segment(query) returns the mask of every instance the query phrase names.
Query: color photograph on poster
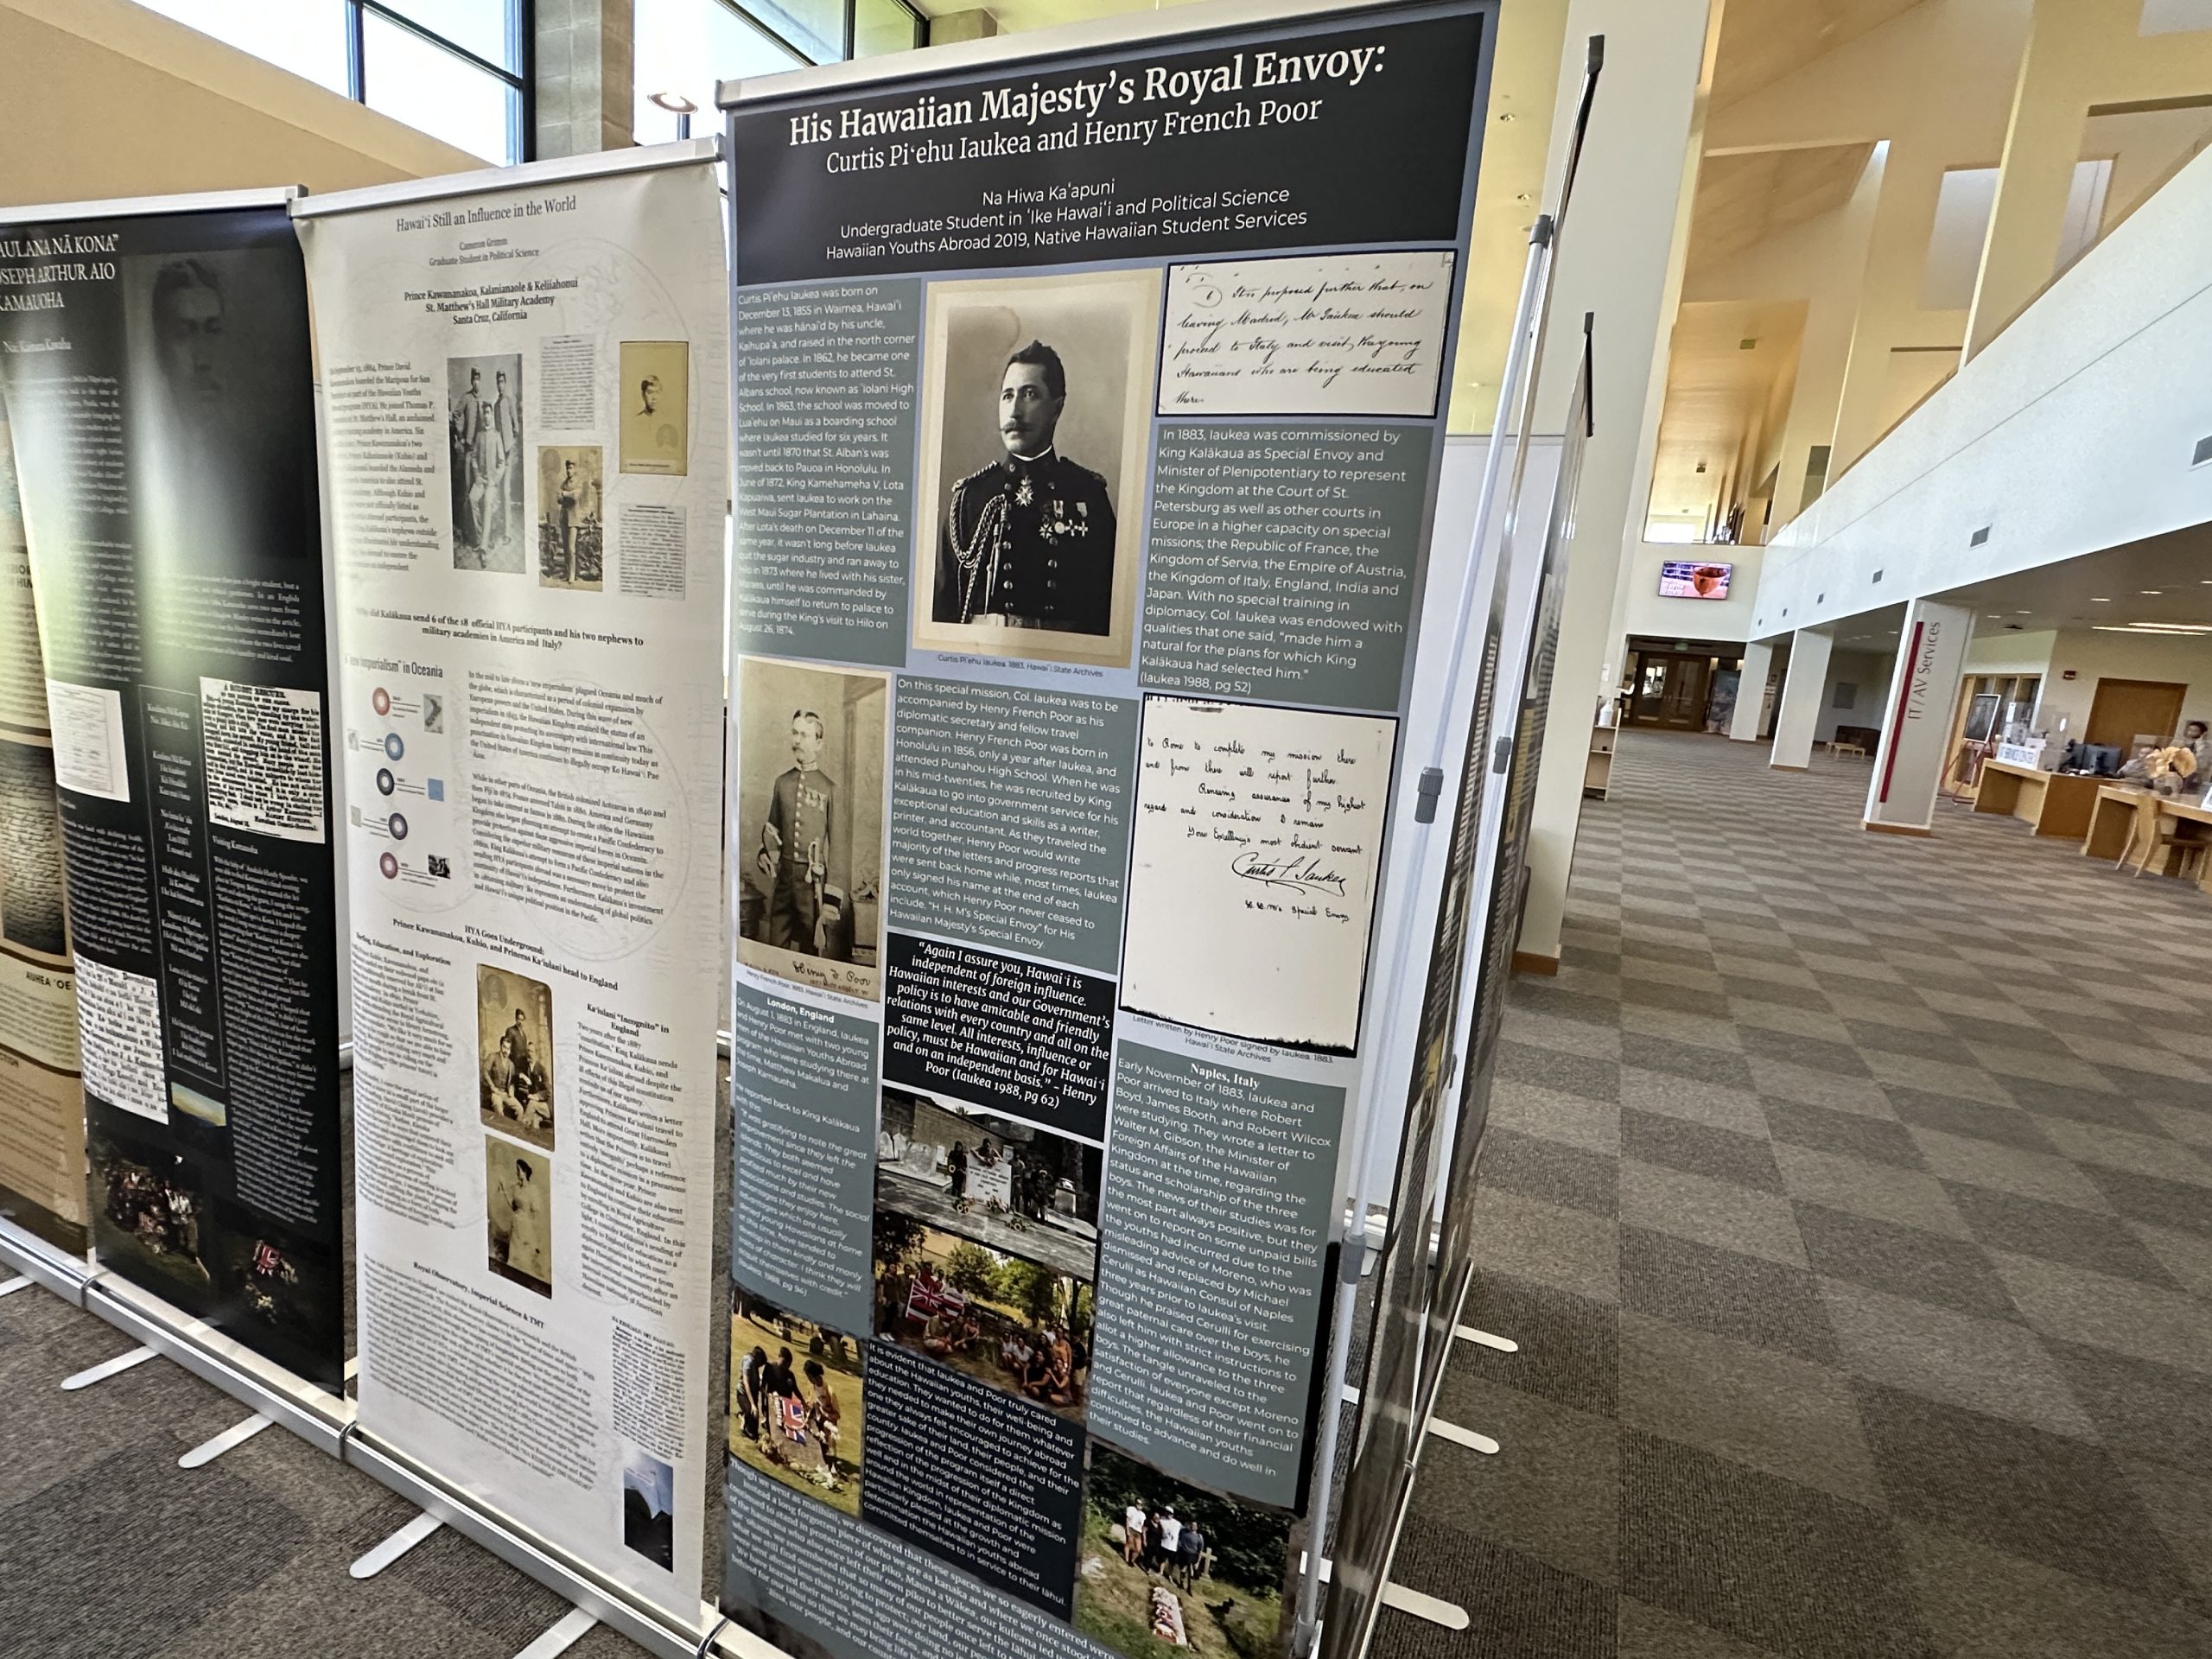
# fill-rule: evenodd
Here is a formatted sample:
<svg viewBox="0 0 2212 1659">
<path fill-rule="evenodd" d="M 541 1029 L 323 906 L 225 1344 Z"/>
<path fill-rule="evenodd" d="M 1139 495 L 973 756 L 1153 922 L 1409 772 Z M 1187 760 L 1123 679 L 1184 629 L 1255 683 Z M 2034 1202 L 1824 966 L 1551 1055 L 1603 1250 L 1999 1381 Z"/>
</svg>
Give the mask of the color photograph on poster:
<svg viewBox="0 0 2212 1659">
<path fill-rule="evenodd" d="M 549 1152 L 555 1148 L 556 1122 L 553 1077 L 552 992 L 546 983 L 510 969 L 479 963 L 476 969 L 476 1013 L 480 1118 L 484 1126 L 518 1138 Z"/>
<path fill-rule="evenodd" d="M 454 569 L 520 574 L 524 569 L 524 463 L 521 354 L 513 353 L 450 359 L 446 361 L 451 542 Z"/>
<path fill-rule="evenodd" d="M 539 585 L 549 588 L 597 591 L 604 588 L 606 552 L 602 448 L 594 445 L 543 446 L 537 451 L 539 519 Z"/>
<path fill-rule="evenodd" d="M 880 996 L 885 759 L 890 695 L 887 675 L 811 668 L 748 656 L 738 666 L 736 809 L 738 961 L 786 980 L 873 1001 Z"/>
<path fill-rule="evenodd" d="M 730 1395 L 727 1431 L 729 1458 L 855 1517 L 859 1515 L 864 1439 L 863 1344 L 855 1338 L 801 1318 L 732 1286 L 730 1325 Z"/>
<path fill-rule="evenodd" d="M 1082 1562 L 1077 1580 L 1074 1622 L 1076 1629 L 1127 1659 L 1164 1659 L 1186 1653 L 1209 1659 L 1248 1659 L 1277 1651 L 1289 1552 L 1290 1517 L 1285 1513 L 1236 1502 L 1178 1480 L 1092 1439 L 1085 1489 Z"/>
<path fill-rule="evenodd" d="M 1122 667 L 1130 659 L 1146 455 L 1159 322 L 1160 279 L 1155 271 L 931 283 L 925 307 L 921 434 L 924 477 L 915 570 L 913 645 L 919 649 Z"/>
<path fill-rule="evenodd" d="M 1087 1400 L 1096 1302 L 1092 1274 L 1072 1274 L 941 1230 L 892 1210 L 878 1209 L 874 1222 L 875 1335 L 1001 1390 L 1035 1402 L 1072 1422 L 1083 1421 Z"/>
<path fill-rule="evenodd" d="M 487 1263 L 492 1272 L 550 1300 L 554 1293 L 552 1255 L 553 1218 L 550 1164 L 547 1159 L 496 1136 L 486 1136 L 485 1146 Z"/>
<path fill-rule="evenodd" d="M 1224 1034 L 1326 1052 L 1351 1053 L 1357 1046 L 1373 909 L 1382 864 L 1395 720 L 1154 696 L 1145 699 L 1120 1003 L 1125 1009 Z"/>
<path fill-rule="evenodd" d="M 688 473 L 690 351 L 687 341 L 623 340 L 619 352 L 622 413 L 619 429 L 619 469 L 624 473 L 681 476 Z"/>
<path fill-rule="evenodd" d="M 1103 1154 L 1102 1148 L 1030 1124 L 915 1091 L 886 1087 L 882 1093 L 875 1187 L 876 1205 L 1002 1251 L 1019 1253 L 1064 1274 L 1088 1279 L 1095 1276 L 1098 1243 L 1098 1203 Z"/>
</svg>

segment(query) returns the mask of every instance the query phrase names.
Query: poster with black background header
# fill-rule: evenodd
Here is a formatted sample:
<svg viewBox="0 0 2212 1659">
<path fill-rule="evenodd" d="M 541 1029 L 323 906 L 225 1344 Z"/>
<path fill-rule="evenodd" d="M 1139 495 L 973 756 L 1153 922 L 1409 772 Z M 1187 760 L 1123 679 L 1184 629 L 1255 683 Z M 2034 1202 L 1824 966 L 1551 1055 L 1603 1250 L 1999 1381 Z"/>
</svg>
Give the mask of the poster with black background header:
<svg viewBox="0 0 2212 1659">
<path fill-rule="evenodd" d="M 44 662 L 81 1033 L 93 1252 L 102 1265 L 334 1393 L 343 1373 L 337 994 L 324 599 L 308 313 L 302 258 L 280 197 L 262 205 L 0 224 L 0 393 L 9 407 Z"/>
<path fill-rule="evenodd" d="M 973 50 L 730 87 L 735 436 L 729 797 L 734 925 L 732 1306 L 724 1611 L 791 1653 L 858 1659 L 1191 1654 L 1252 1659 L 1290 1641 L 1353 1127 L 1376 1055 L 1376 918 L 1405 787 L 1401 753 L 1466 252 L 1495 11 L 1471 0 L 1278 16 L 1192 8 L 1060 48 L 1040 35 L 984 63 Z"/>
</svg>

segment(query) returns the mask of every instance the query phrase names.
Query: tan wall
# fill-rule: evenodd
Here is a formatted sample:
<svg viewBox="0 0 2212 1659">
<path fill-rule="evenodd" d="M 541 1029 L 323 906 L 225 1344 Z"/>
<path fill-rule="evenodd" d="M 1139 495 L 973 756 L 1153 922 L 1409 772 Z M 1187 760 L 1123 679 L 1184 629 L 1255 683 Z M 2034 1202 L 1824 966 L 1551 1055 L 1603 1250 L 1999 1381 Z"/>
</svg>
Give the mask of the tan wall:
<svg viewBox="0 0 2212 1659">
<path fill-rule="evenodd" d="M 326 191 L 482 167 L 480 160 L 125 0 L 0 0 L 0 104 L 6 135 L 0 142 L 0 206 L 290 184 Z"/>
</svg>

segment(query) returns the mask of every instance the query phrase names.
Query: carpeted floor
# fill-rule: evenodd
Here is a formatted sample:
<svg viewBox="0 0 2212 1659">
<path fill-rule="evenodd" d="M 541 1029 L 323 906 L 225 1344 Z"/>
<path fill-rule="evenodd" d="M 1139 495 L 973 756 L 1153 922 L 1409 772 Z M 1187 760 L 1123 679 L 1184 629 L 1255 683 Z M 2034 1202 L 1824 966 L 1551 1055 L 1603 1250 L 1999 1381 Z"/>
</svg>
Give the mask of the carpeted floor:
<svg viewBox="0 0 2212 1659">
<path fill-rule="evenodd" d="M 2212 1651 L 2212 901 L 2181 884 L 2119 875 L 2017 825 L 1943 809 L 1933 841 L 1868 836 L 1857 828 L 1867 763 L 1821 758 L 1804 777 L 1770 774 L 1763 748 L 1632 731 L 1621 742 L 1613 799 L 1586 812 L 1560 976 L 1516 982 L 1484 1173 L 1483 1272 L 1471 1317 L 1524 1344 L 1514 1357 L 1460 1345 L 1441 1414 L 1503 1442 L 1495 1459 L 1433 1438 L 1397 1567 L 1400 1581 L 1471 1610 L 1465 1634 L 1385 1612 L 1378 1659 L 2162 1658 Z M 0 1300 L 0 1653 L 12 1659 L 506 1658 L 566 1611 L 559 1599 L 456 1535 L 442 1532 L 375 1581 L 353 1583 L 346 1564 L 412 1513 L 378 1485 L 276 1430 L 194 1473 L 174 1459 L 243 1414 L 237 1404 L 163 1361 L 69 1396 L 59 1379 L 130 1345 L 115 1330 L 34 1289 Z M 570 1650 L 582 1659 L 639 1652 L 602 1629 Z"/>
<path fill-rule="evenodd" d="M 197 1471 L 179 1470 L 176 1457 L 247 1415 L 238 1403 L 165 1360 L 155 1360 L 75 1395 L 60 1392 L 60 1380 L 134 1345 L 116 1328 L 34 1287 L 0 1300 L 0 1655 L 16 1659 L 510 1659 L 569 1611 L 567 1603 L 459 1535 L 442 1529 L 376 1579 L 356 1583 L 346 1572 L 353 1560 L 414 1516 L 415 1509 L 374 1482 L 282 1430 L 271 1429 Z M 601 1627 L 569 1650 L 574 1659 L 640 1659 L 640 1649 Z"/>
<path fill-rule="evenodd" d="M 2018 824 L 1941 806 L 1932 840 L 1869 836 L 1858 827 L 1869 763 L 1820 757 L 1803 777 L 1770 773 L 1764 747 L 1632 730 L 1622 737 L 1611 799 L 1585 811 L 1560 976 L 1516 981 L 1484 1172 L 1483 1271 L 1471 1318 L 1525 1344 L 1516 1357 L 1459 1345 L 1440 1414 L 1502 1440 L 1497 1459 L 1431 1440 L 1396 1578 L 1472 1610 L 1472 1630 L 1452 1635 L 1391 1612 L 1378 1650 L 1389 1659 L 1985 1656 L 2156 1659 L 2212 1652 L 2212 901 L 2183 883 L 2120 874 Z"/>
</svg>

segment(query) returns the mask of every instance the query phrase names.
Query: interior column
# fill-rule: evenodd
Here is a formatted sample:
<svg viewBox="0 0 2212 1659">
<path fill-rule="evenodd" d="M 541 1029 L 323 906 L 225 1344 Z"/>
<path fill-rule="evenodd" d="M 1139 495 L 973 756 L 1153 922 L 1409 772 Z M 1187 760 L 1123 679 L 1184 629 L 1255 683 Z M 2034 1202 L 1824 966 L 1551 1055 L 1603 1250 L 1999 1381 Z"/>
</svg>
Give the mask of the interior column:
<svg viewBox="0 0 2212 1659">
<path fill-rule="evenodd" d="M 1803 629 L 1795 632 L 1777 715 L 1770 764 L 1772 768 L 1802 772 L 1808 768 L 1833 646 L 1833 633 L 1821 629 Z"/>
<path fill-rule="evenodd" d="M 1945 765 L 1955 705 L 1973 629 L 1974 613 L 1968 607 L 1917 599 L 1908 605 L 1863 822 L 1869 831 L 1918 836 L 1930 835 L 1934 804 Z"/>
<path fill-rule="evenodd" d="M 1771 641 L 1748 642 L 1744 651 L 1737 696 L 1727 735 L 1733 741 L 1755 741 L 1758 737 L 1766 687 L 1772 672 L 1774 648 Z"/>
</svg>

